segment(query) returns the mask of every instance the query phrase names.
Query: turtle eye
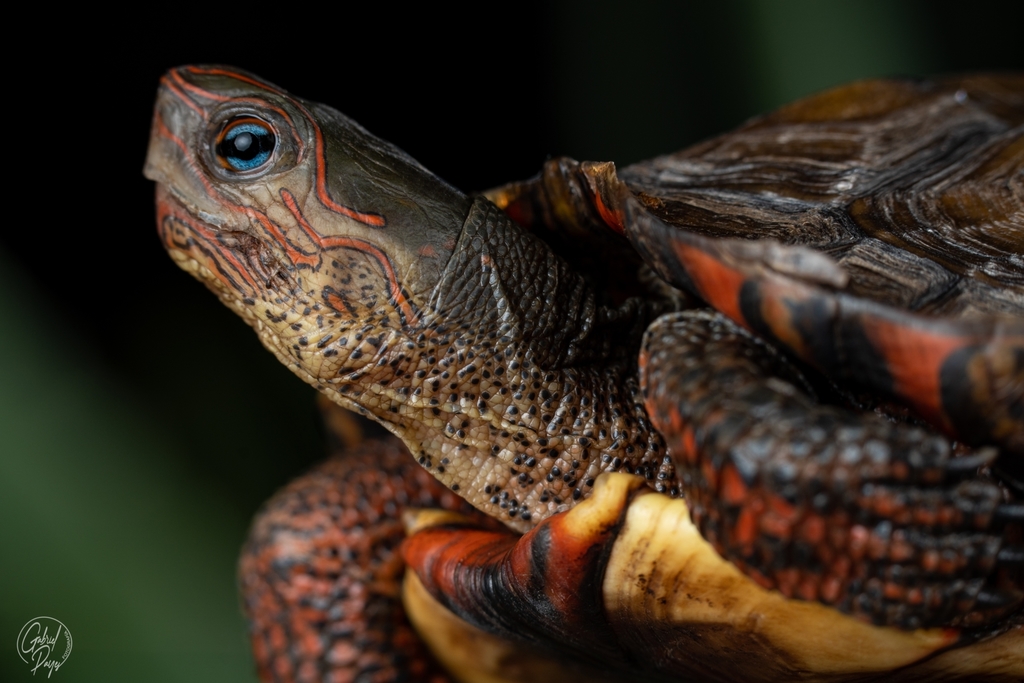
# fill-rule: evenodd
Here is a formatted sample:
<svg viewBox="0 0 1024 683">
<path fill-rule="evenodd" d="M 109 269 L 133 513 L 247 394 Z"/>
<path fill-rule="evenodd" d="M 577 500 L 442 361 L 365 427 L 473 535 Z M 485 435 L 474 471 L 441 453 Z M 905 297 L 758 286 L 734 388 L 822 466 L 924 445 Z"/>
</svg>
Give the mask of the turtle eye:
<svg viewBox="0 0 1024 683">
<path fill-rule="evenodd" d="M 276 137 L 272 128 L 267 122 L 255 117 L 239 117 L 230 120 L 223 126 L 214 143 L 217 159 L 225 169 L 242 172 L 253 170 L 265 164 L 270 158 L 276 146 Z"/>
</svg>

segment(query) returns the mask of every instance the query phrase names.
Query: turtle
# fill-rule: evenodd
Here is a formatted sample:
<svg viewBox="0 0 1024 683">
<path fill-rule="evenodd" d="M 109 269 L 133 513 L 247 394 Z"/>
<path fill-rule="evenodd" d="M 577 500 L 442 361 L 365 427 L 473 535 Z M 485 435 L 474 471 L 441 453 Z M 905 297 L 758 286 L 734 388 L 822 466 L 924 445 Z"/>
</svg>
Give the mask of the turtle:
<svg viewBox="0 0 1024 683">
<path fill-rule="evenodd" d="M 156 182 L 157 232 L 172 257 L 254 328 L 267 349 L 332 403 L 378 421 L 403 443 L 372 441 L 310 473 L 274 498 L 256 521 L 239 572 L 263 680 L 566 680 L 952 680 L 974 676 L 1013 681 L 1024 673 L 1024 76 L 1015 74 L 859 81 L 798 101 L 685 151 L 628 166 L 554 158 L 533 178 L 472 196 L 453 188 L 404 153 L 328 106 L 303 100 L 245 71 L 225 66 L 186 66 L 170 70 L 160 82 L 144 174 Z M 328 409 L 328 424 L 346 425 L 346 417 Z"/>
</svg>

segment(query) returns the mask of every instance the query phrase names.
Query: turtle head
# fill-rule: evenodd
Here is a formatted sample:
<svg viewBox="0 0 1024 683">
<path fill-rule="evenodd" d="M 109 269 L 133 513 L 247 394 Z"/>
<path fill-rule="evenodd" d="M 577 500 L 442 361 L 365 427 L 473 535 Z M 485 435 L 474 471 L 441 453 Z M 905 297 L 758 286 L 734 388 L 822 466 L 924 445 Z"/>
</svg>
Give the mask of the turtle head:
<svg viewBox="0 0 1024 683">
<path fill-rule="evenodd" d="M 252 75 L 231 68 L 188 66 L 170 70 L 160 82 L 144 175 L 157 182 L 157 220 L 160 237 L 178 264 L 202 281 L 255 328 L 266 346 L 307 381 L 318 384 L 370 363 L 374 354 L 360 352 L 361 341 L 378 334 L 370 330 L 415 327 L 428 297 L 448 263 L 471 202 L 397 148 L 377 138 L 330 107 L 301 100 Z"/>
<path fill-rule="evenodd" d="M 376 138 L 331 108 L 296 98 L 252 75 L 222 67 L 184 67 L 169 71 L 160 84 L 145 175 L 157 182 L 157 220 L 160 237 L 179 265 L 200 279 L 257 331 L 263 343 L 291 370 L 341 405 L 373 417 L 405 441 L 419 462 L 475 505 L 522 530 L 582 497 L 602 467 L 620 467 L 625 456 L 653 477 L 662 470 L 659 437 L 648 429 L 636 396 L 635 351 L 653 308 L 637 300 L 626 301 L 620 311 L 603 308 L 587 281 L 538 237 L 522 230 L 492 202 L 460 194 L 395 147 Z M 623 386 L 628 405 L 608 407 L 606 395 L 616 404 Z"/>
</svg>

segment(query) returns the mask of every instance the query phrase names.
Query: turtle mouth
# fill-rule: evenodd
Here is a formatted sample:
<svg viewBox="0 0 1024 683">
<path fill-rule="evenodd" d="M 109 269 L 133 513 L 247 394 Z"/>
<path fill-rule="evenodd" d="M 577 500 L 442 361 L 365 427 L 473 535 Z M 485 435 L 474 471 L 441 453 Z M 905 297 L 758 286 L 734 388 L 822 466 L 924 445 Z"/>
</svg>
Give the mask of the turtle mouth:
<svg viewBox="0 0 1024 683">
<path fill-rule="evenodd" d="M 172 189 L 158 182 L 156 193 L 158 235 L 165 247 L 180 266 L 219 292 L 250 304 L 270 293 L 279 296 L 292 292 L 296 284 L 268 244 L 244 230 L 227 226 L 216 217 L 189 206 Z"/>
</svg>

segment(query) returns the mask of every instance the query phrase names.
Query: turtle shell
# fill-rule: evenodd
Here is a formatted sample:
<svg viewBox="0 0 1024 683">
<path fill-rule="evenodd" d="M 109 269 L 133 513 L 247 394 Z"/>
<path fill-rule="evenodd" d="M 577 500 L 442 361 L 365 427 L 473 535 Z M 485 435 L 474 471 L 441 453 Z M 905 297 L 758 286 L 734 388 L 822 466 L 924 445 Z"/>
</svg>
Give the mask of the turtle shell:
<svg viewBox="0 0 1024 683">
<path fill-rule="evenodd" d="M 627 168 L 622 179 L 658 220 L 632 220 L 629 236 L 664 276 L 699 293 L 741 324 L 782 345 L 841 382 L 852 382 L 910 404 L 921 416 L 971 444 L 996 443 L 1019 456 L 1024 454 L 1024 368 L 1019 357 L 1024 329 L 1024 137 L 1024 78 L 976 77 L 934 83 L 874 81 L 851 85 L 796 103 L 729 134 L 684 152 Z M 735 284 L 741 291 L 709 290 L 711 273 L 695 264 L 665 223 L 713 238 L 767 239 L 785 246 L 808 247 L 828 256 L 833 264 L 800 265 L 800 251 L 787 250 L 758 256 L 762 266 L 808 286 L 773 297 L 775 285 L 760 273 L 751 273 Z M 972 378 L 972 363 L 987 366 L 990 384 Z"/>
<path fill-rule="evenodd" d="M 653 214 L 665 222 L 708 237 L 774 240 L 785 245 L 809 247 L 828 255 L 845 275 L 841 290 L 848 295 L 926 315 L 959 317 L 982 314 L 1022 314 L 1024 278 L 1024 229 L 1021 222 L 1024 205 L 1022 138 L 1020 126 L 1024 123 L 1024 77 L 977 76 L 935 81 L 866 81 L 827 91 L 756 119 L 734 131 L 678 153 L 627 167 L 618 176 Z"/>
<path fill-rule="evenodd" d="M 838 383 L 851 383 L 910 405 L 923 418 L 971 444 L 995 443 L 1019 456 L 1024 453 L 1024 363 L 1020 360 L 1024 313 L 1024 78 L 1015 75 L 962 77 L 939 81 L 864 81 L 835 89 L 784 107 L 724 135 L 678 153 L 629 166 L 616 175 L 613 165 L 554 160 L 537 179 L 496 189 L 488 195 L 521 223 L 557 224 L 566 214 L 605 223 L 628 236 L 645 260 L 664 280 L 699 297 L 747 328 L 809 362 Z"/>
</svg>

